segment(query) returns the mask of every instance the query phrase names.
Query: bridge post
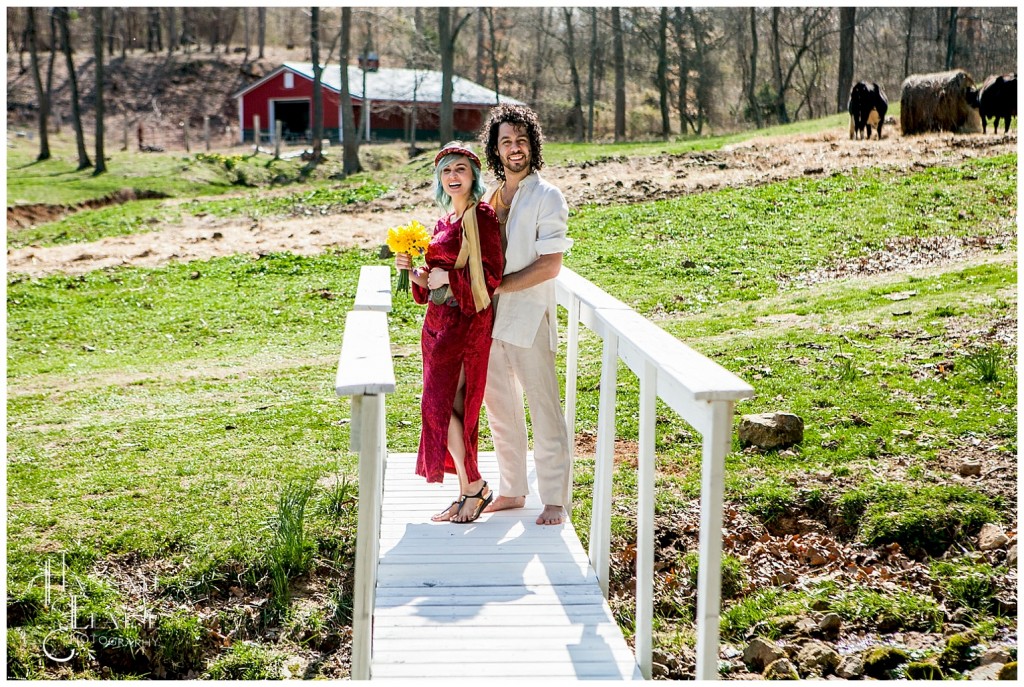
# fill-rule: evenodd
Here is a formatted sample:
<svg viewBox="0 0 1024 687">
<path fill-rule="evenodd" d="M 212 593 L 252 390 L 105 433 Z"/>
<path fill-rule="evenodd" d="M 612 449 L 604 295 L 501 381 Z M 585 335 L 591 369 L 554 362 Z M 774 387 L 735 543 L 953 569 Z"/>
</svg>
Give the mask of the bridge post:
<svg viewBox="0 0 1024 687">
<path fill-rule="evenodd" d="M 637 483 L 638 496 L 637 513 L 637 533 L 635 651 L 638 664 L 644 678 L 651 680 L 653 643 L 652 638 L 653 607 L 654 553 L 655 530 L 654 525 L 655 497 L 655 444 L 657 381 L 657 371 L 653 363 L 647 359 L 644 363 L 640 377 L 639 402 L 638 468 Z"/>
<path fill-rule="evenodd" d="M 614 446 L 615 436 L 615 412 L 618 354 L 618 338 L 613 332 L 607 332 L 604 339 L 600 385 L 599 410 L 594 476 L 594 486 L 589 551 L 589 556 L 603 593 L 607 597 L 609 585 L 609 565 Z"/>
<path fill-rule="evenodd" d="M 380 534 L 380 518 L 386 445 L 385 430 L 384 394 L 360 396 L 359 469 L 359 497 L 355 576 L 360 582 L 355 586 L 353 608 L 352 680 L 367 680 L 371 678 L 370 670 L 372 630 L 372 615 L 374 607 Z"/>
<path fill-rule="evenodd" d="M 567 321 L 567 332 L 565 384 L 565 420 L 569 445 L 570 460 L 574 463 L 575 449 L 575 431 L 578 372 L 580 302 L 578 298 L 573 296 L 568 308 Z M 571 468 L 565 503 L 566 511 L 570 518 L 572 513 L 573 480 Z"/>
<path fill-rule="evenodd" d="M 718 680 L 718 646 L 721 591 L 722 515 L 724 496 L 724 462 L 731 445 L 732 422 L 734 401 L 714 401 L 710 404 L 710 423 L 703 436 L 700 528 L 697 609 L 696 680 Z"/>
</svg>

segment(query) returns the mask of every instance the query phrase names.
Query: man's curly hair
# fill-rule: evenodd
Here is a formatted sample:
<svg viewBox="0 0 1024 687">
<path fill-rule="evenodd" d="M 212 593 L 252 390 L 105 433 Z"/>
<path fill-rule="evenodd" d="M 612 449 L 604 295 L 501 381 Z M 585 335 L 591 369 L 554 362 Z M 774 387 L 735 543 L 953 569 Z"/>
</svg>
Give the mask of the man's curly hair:
<svg viewBox="0 0 1024 687">
<path fill-rule="evenodd" d="M 526 130 L 530 145 L 530 172 L 539 171 L 543 166 L 542 148 L 543 134 L 536 113 L 526 105 L 501 104 L 491 110 L 489 117 L 482 130 L 481 141 L 488 167 L 499 180 L 505 181 L 505 172 L 498 151 L 498 132 L 501 124 L 508 123 Z"/>
</svg>

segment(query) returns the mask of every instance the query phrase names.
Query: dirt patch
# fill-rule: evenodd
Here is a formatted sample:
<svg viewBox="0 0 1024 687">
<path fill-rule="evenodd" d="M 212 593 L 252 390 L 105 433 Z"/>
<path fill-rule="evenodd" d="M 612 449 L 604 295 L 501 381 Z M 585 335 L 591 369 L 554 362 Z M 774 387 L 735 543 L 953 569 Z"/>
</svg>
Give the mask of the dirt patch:
<svg viewBox="0 0 1024 687">
<path fill-rule="evenodd" d="M 543 175 L 562 189 L 571 208 L 586 204 L 611 205 L 638 203 L 729 187 L 749 186 L 808 176 L 821 176 L 866 167 L 910 171 L 933 166 L 957 164 L 967 159 L 1016 152 L 1016 133 L 997 136 L 934 134 L 903 138 L 896 134 L 880 141 L 851 141 L 845 128 L 818 134 L 753 139 L 717 151 L 629 158 L 619 157 L 546 168 Z M 160 266 L 173 261 L 205 260 L 224 255 L 286 251 L 306 256 L 332 248 L 377 246 L 385 229 L 415 216 L 427 223 L 439 213 L 429 198 L 429 180 L 425 178 L 395 189 L 371 204 L 344 207 L 320 217 L 248 219 L 241 216 L 223 219 L 187 215 L 183 223 L 138 235 L 111 237 L 88 243 L 45 247 L 33 246 L 8 250 L 8 271 L 36 276 L 60 272 L 76 274 L 118 265 Z"/>
<path fill-rule="evenodd" d="M 7 221 L 8 231 L 12 228 L 24 228 L 61 219 L 66 216 L 82 210 L 94 209 L 139 200 L 169 198 L 166 194 L 149 190 L 141 190 L 130 188 L 124 188 L 97 199 L 92 199 L 73 205 L 29 204 L 11 206 L 7 207 Z"/>
</svg>

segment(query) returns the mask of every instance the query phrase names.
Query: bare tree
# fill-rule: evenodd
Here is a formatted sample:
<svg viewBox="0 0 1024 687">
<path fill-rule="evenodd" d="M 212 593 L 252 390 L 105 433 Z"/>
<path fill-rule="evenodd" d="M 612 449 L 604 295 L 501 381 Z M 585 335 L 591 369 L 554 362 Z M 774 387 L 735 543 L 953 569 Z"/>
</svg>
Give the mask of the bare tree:
<svg viewBox="0 0 1024 687">
<path fill-rule="evenodd" d="M 695 89 L 697 116 L 697 123 L 694 130 L 698 135 L 702 133 L 705 120 L 709 109 L 708 104 L 710 97 L 710 85 L 714 80 L 711 71 L 711 65 L 707 55 L 707 43 L 705 39 L 705 27 L 703 21 L 697 16 L 692 7 L 686 7 L 686 13 L 694 45 L 694 67 L 698 84 Z"/>
<path fill-rule="evenodd" d="M 763 122 L 761 114 L 761 107 L 756 94 L 757 82 L 758 40 L 758 34 L 756 22 L 756 8 L 752 7 L 749 10 L 749 23 L 751 46 L 749 57 L 749 69 L 746 93 L 749 108 L 753 116 L 755 124 L 758 129 L 763 128 Z"/>
<path fill-rule="evenodd" d="M 839 11 L 840 23 L 840 35 L 839 67 L 837 93 L 837 112 L 846 112 L 851 87 L 853 82 L 855 64 L 854 59 L 856 20 L 856 7 L 840 7 Z"/>
<path fill-rule="evenodd" d="M 257 11 L 257 23 L 258 45 L 258 59 L 263 59 L 264 57 L 266 38 L 266 26 L 267 8 L 260 6 Z"/>
<path fill-rule="evenodd" d="M 48 12 L 49 18 L 49 57 L 47 69 L 46 86 L 46 92 L 47 96 L 46 101 L 51 111 L 47 114 L 53 114 L 52 110 L 53 96 L 53 79 L 57 48 L 59 41 L 57 35 L 56 17 L 55 13 L 52 9 Z M 60 116 L 58 112 L 57 119 L 56 132 L 60 133 Z"/>
<path fill-rule="evenodd" d="M 945 67 L 947 71 L 953 69 L 957 51 L 957 32 L 959 13 L 959 7 L 951 7 L 949 10 L 948 25 L 946 37 L 946 44 Z"/>
<path fill-rule="evenodd" d="M 177 11 L 175 7 L 167 7 L 165 14 L 166 26 L 168 39 L 167 42 L 167 52 L 168 56 L 178 49 L 179 37 L 177 26 Z"/>
<path fill-rule="evenodd" d="M 475 70 L 475 79 L 477 83 L 483 83 L 484 79 L 485 30 L 485 16 L 487 8 L 478 8 L 476 11 L 477 16 L 476 37 Z"/>
<path fill-rule="evenodd" d="M 458 8 L 438 7 L 438 38 L 442 72 L 442 87 L 440 111 L 439 133 L 442 144 L 454 138 L 454 114 L 453 91 L 454 62 L 456 43 L 459 33 L 472 14 L 468 12 L 459 19 Z"/>
<path fill-rule="evenodd" d="M 625 82 L 625 59 L 622 26 L 620 9 L 612 6 L 611 13 L 614 59 L 615 85 L 614 110 L 614 141 L 619 142 L 625 140 L 626 134 L 626 119 L 625 115 L 626 105 Z"/>
<path fill-rule="evenodd" d="M 532 78 L 531 83 L 531 103 L 536 104 L 540 93 L 544 69 L 547 65 L 550 50 L 547 46 L 546 39 L 550 34 L 548 30 L 550 12 L 550 8 L 538 7 L 536 23 L 533 30 L 536 39 L 535 46 Z"/>
<path fill-rule="evenodd" d="M 341 9 L 340 53 L 339 57 L 341 76 L 342 135 L 343 139 L 343 173 L 347 176 L 362 171 L 359 159 L 359 137 L 355 127 L 354 114 L 348 75 L 348 65 L 350 61 L 351 43 L 351 8 L 346 6 Z M 365 91 L 363 97 L 363 110 L 367 109 L 367 101 Z"/>
<path fill-rule="evenodd" d="M 500 104 L 499 65 L 498 55 L 499 49 L 496 31 L 495 12 L 495 8 L 487 8 L 482 10 L 486 15 L 488 25 L 490 44 L 490 58 L 493 83 L 493 89 L 495 93 L 496 104 Z"/>
<path fill-rule="evenodd" d="M 657 50 L 657 84 L 659 91 L 659 102 L 662 126 L 662 139 L 667 141 L 671 133 L 671 129 L 668 100 L 669 96 L 667 40 L 668 28 L 668 7 L 661 7 L 659 15 Z"/>
<path fill-rule="evenodd" d="M 93 17 L 93 41 L 95 72 L 95 164 L 93 176 L 107 172 L 104 149 L 104 71 L 103 34 L 103 7 L 93 7 L 92 11 Z"/>
<path fill-rule="evenodd" d="M 774 110 L 777 121 L 782 124 L 788 123 L 789 119 L 786 107 L 785 94 L 786 86 L 783 82 L 781 56 L 781 39 L 779 29 L 779 19 L 781 12 L 780 7 L 773 7 L 771 13 L 771 61 L 774 90 Z"/>
<path fill-rule="evenodd" d="M 322 73 L 323 69 L 320 63 L 320 7 L 312 7 L 310 23 L 310 45 L 311 59 L 314 73 L 312 103 L 312 152 L 309 167 L 315 167 L 322 159 L 323 122 Z"/>
<path fill-rule="evenodd" d="M 48 138 L 48 122 L 49 106 L 47 94 L 42 81 L 39 68 L 38 49 L 38 34 L 36 16 L 36 8 L 29 7 L 27 17 L 28 26 L 27 31 L 27 40 L 30 56 L 30 66 L 36 90 L 38 101 L 38 125 L 40 141 L 40 151 L 36 159 L 40 161 L 50 159 L 51 155 Z"/>
<path fill-rule="evenodd" d="M 147 23 L 146 52 L 151 53 L 155 53 L 163 49 L 160 15 L 160 8 L 149 8 L 147 11 Z"/>
<path fill-rule="evenodd" d="M 92 166 L 87 151 L 82 124 L 77 78 L 71 47 L 71 34 L 69 25 L 70 13 L 66 6 L 53 9 L 60 28 L 62 46 L 65 58 L 68 74 L 73 127 L 75 132 L 78 158 L 78 171 Z"/>
<path fill-rule="evenodd" d="M 566 7 L 562 9 L 565 22 L 565 39 L 564 44 L 566 56 L 570 69 L 572 103 L 572 114 L 574 141 L 578 143 L 584 141 L 584 123 L 583 119 L 581 82 L 576 60 L 576 49 L 574 25 L 574 8 Z"/>
</svg>

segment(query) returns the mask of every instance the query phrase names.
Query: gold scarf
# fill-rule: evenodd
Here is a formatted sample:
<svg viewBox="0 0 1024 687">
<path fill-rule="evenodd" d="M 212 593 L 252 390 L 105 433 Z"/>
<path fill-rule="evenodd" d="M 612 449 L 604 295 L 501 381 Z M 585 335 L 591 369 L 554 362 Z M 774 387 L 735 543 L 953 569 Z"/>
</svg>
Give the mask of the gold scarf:
<svg viewBox="0 0 1024 687">
<path fill-rule="evenodd" d="M 471 289 L 477 313 L 490 306 L 491 300 L 487 292 L 485 277 L 482 264 L 481 250 L 476 212 L 477 204 L 473 203 L 467 208 L 462 217 L 463 239 L 454 269 L 462 269 L 469 261 Z"/>
</svg>

